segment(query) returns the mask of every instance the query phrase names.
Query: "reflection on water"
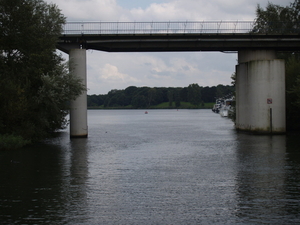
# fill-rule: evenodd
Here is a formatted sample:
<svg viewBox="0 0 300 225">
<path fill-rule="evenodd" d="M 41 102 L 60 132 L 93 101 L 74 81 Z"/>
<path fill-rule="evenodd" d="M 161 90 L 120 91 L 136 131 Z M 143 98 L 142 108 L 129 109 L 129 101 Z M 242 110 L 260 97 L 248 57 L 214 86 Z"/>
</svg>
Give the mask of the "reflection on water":
<svg viewBox="0 0 300 225">
<path fill-rule="evenodd" d="M 285 187 L 286 143 L 286 136 L 251 136 L 239 135 L 239 145 L 237 149 L 237 156 L 239 164 L 237 179 L 237 192 L 238 200 L 237 215 L 247 221 L 255 223 L 259 222 L 264 223 L 276 223 L 278 218 L 281 217 L 285 210 L 286 205 L 281 203 L 287 201 L 284 188 Z M 274 215 L 271 217 L 267 216 L 269 215 Z"/>
<path fill-rule="evenodd" d="M 286 223 L 293 224 L 300 223 L 300 157 L 298 148 L 300 140 L 298 134 L 275 136 L 260 136 L 236 133 L 230 120 L 222 118 L 208 110 L 150 110 L 146 116 L 142 110 L 122 110 L 118 111 L 89 111 L 89 139 L 70 139 L 67 131 L 62 132 L 58 137 L 37 145 L 14 151 L 0 152 L 0 221 L 4 224 L 182 224 L 281 224 Z"/>
</svg>

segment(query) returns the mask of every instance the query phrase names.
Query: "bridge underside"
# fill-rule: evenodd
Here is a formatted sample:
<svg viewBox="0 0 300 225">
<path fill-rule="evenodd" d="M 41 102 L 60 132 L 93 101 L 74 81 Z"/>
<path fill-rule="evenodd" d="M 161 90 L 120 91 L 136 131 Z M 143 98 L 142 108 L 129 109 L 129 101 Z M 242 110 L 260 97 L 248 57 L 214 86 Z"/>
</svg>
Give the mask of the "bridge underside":
<svg viewBox="0 0 300 225">
<path fill-rule="evenodd" d="M 75 66 L 71 68 L 77 76 L 86 82 L 86 49 L 90 49 L 111 52 L 161 52 L 184 51 L 203 51 L 238 52 L 239 59 L 239 63 L 236 69 L 237 74 L 236 111 L 236 128 L 239 130 L 262 133 L 284 133 L 286 129 L 285 120 L 285 78 L 284 61 L 275 59 L 275 51 L 300 51 L 300 35 L 277 35 L 255 34 L 246 33 L 248 34 L 136 34 L 128 34 L 90 35 L 86 34 L 76 35 L 63 35 L 58 42 L 57 48 L 69 54 L 71 65 Z M 70 119 L 70 133 L 71 137 L 87 137 L 86 92 L 71 104 Z"/>
<path fill-rule="evenodd" d="M 90 49 L 111 52 L 161 52 L 184 51 L 237 51 L 245 49 L 265 49 L 281 51 L 300 51 L 300 35 L 276 35 L 254 34 L 132 34 L 124 35 L 126 34 L 95 35 L 84 34 L 80 35 L 67 35 L 61 36 L 57 46 L 60 50 L 68 53 L 69 49 L 78 48 Z"/>
</svg>

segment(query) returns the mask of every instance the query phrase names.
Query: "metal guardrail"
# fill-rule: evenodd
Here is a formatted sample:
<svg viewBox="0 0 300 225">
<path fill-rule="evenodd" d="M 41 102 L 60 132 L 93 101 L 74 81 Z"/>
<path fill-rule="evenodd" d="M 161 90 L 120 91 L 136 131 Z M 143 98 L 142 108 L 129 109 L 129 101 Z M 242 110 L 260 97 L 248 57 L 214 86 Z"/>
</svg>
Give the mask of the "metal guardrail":
<svg viewBox="0 0 300 225">
<path fill-rule="evenodd" d="M 253 30 L 254 22 L 246 21 L 205 21 L 201 22 L 67 22 L 64 26 L 63 30 L 63 34 L 130 34 L 174 34 L 178 33 L 182 34 L 223 33 L 248 33 Z"/>
</svg>

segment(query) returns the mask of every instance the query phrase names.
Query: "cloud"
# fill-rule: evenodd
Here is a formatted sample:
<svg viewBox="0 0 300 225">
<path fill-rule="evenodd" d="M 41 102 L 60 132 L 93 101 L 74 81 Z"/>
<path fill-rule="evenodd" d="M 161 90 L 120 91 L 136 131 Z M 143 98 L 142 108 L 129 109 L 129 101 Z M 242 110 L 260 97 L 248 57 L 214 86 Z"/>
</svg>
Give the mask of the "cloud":
<svg viewBox="0 0 300 225">
<path fill-rule="evenodd" d="M 212 0 L 208 1 L 196 0 L 128 0 L 129 1 L 121 0 L 118 1 L 114 0 L 46 0 L 48 3 L 52 2 L 57 4 L 69 21 L 180 21 L 224 20 L 253 20 L 255 17 L 255 10 L 258 3 L 264 8 L 270 0 L 261 0 L 258 2 L 251 0 Z M 290 0 L 272 0 L 272 3 L 286 6 L 290 4 Z M 123 3 L 121 5 L 117 4 L 121 2 Z M 132 8 L 126 6 L 132 6 Z"/>
<path fill-rule="evenodd" d="M 236 63 L 237 54 L 228 54 L 204 52 L 194 52 L 190 53 L 186 52 L 162 53 L 110 53 L 95 51 L 87 51 L 88 75 L 88 82 L 89 94 L 104 94 L 113 89 L 124 89 L 129 86 L 169 87 L 185 87 L 193 83 L 197 83 L 201 86 L 212 86 L 220 84 L 226 85 L 231 83 L 230 75 L 234 72 Z"/>
<path fill-rule="evenodd" d="M 253 20 L 255 16 L 256 3 L 252 1 L 246 0 L 228 0 L 226 1 L 220 0 L 202 1 L 196 0 L 176 0 L 163 3 L 152 3 L 146 9 L 140 8 L 134 8 L 130 10 L 128 17 L 133 21 L 192 21 L 229 20 Z"/>
<path fill-rule="evenodd" d="M 208 1 L 194 0 L 189 0 L 149 1 L 142 0 L 138 2 L 144 7 L 138 7 L 139 4 L 136 0 L 134 4 L 129 0 L 127 4 L 133 6 L 133 8 L 126 7 L 126 2 L 122 2 L 122 6 L 115 0 L 51 0 L 47 1 L 57 4 L 69 21 L 180 21 L 224 20 L 253 20 L 255 17 L 255 10 L 258 2 L 250 0 L 229 0 L 225 1 L 221 0 L 212 0 Z M 273 4 L 289 5 L 290 1 L 288 0 L 273 0 Z M 263 7 L 267 5 L 268 0 L 260 0 L 259 4 Z"/>
<path fill-rule="evenodd" d="M 111 21 L 118 20 L 123 17 L 121 16 L 126 14 L 124 9 L 118 5 L 115 0 L 52 0 L 51 2 L 56 3 L 61 10 L 63 14 L 66 16 L 68 21 Z"/>
<path fill-rule="evenodd" d="M 163 61 L 162 59 L 158 60 L 153 60 L 154 63 L 151 64 L 150 72 L 151 70 L 151 72 L 148 77 L 151 78 L 151 76 L 156 79 L 160 79 L 162 77 L 170 77 L 182 80 L 189 76 L 196 75 L 194 74 L 199 73 L 199 71 L 198 66 L 194 63 L 196 62 L 187 62 L 185 58 L 183 57 L 173 56 L 175 57 L 170 57 L 169 56 L 167 61 Z"/>
<path fill-rule="evenodd" d="M 102 69 L 100 71 L 99 80 L 102 81 L 110 83 L 112 82 L 115 83 L 113 82 L 129 83 L 135 83 L 139 81 L 139 80 L 126 74 L 119 72 L 118 67 L 110 64 L 108 63 L 106 63 Z"/>
<path fill-rule="evenodd" d="M 236 61 L 237 55 L 214 52 L 198 52 L 146 53 L 109 53 L 97 51 L 87 51 L 88 72 L 88 94 L 105 94 L 112 89 L 124 89 L 129 86 L 170 87 L 185 87 L 192 83 L 197 83 L 201 86 L 212 86 L 220 84 L 226 85 L 231 83 L 231 75 L 235 70 Z M 221 21 L 232 20 L 230 21 L 254 20 L 256 7 L 258 2 L 251 0 L 212 0 L 208 1 L 198 0 L 89 0 L 45 0 L 48 2 L 56 3 L 66 17 L 68 21 L 81 21 L 85 22 L 94 21 L 130 21 L 145 22 L 158 21 L 162 22 L 175 21 Z M 272 3 L 286 6 L 290 4 L 290 0 L 272 0 Z M 261 7 L 265 7 L 269 0 L 259 0 Z"/>
</svg>

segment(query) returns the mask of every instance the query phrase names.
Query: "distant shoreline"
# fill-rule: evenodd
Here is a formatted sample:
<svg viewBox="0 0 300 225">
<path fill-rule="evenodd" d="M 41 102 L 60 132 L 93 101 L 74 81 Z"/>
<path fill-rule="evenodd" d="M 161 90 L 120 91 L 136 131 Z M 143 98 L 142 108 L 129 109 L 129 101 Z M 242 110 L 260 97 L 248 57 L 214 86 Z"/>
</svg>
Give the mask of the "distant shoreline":
<svg viewBox="0 0 300 225">
<path fill-rule="evenodd" d="M 182 102 L 180 106 L 176 107 L 177 106 L 171 106 L 167 105 L 170 103 L 164 103 L 157 105 L 148 107 L 140 108 L 135 108 L 131 106 L 132 105 L 121 107 L 123 106 L 110 107 L 98 106 L 88 107 L 88 109 L 94 109 L 109 110 L 116 109 L 114 110 L 123 109 L 212 109 L 214 103 L 204 103 L 198 106 L 196 106 Z"/>
</svg>

